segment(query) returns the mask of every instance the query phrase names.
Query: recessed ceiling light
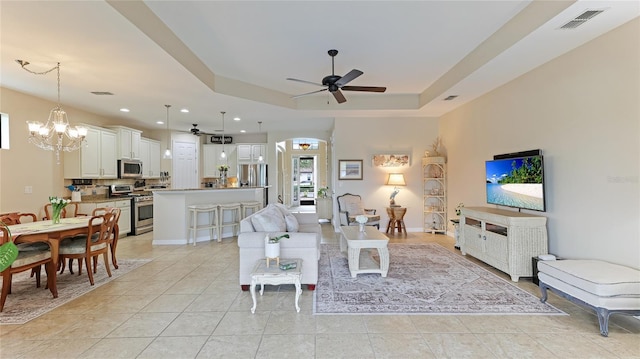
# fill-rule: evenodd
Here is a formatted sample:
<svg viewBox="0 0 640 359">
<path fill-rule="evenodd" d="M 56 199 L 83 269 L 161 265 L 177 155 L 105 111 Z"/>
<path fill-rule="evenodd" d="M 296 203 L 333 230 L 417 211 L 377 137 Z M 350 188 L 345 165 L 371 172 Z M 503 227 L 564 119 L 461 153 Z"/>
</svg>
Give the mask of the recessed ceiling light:
<svg viewBox="0 0 640 359">
<path fill-rule="evenodd" d="M 243 133 L 246 133 L 246 130 L 242 130 L 239 132 Z"/>
<path fill-rule="evenodd" d="M 157 124 L 161 125 L 165 123 L 162 121 L 156 121 L 156 125 Z"/>
<path fill-rule="evenodd" d="M 238 117 L 234 117 L 233 121 L 234 120 L 235 121 L 239 121 L 242 120 Z"/>
<path fill-rule="evenodd" d="M 184 108 L 180 110 L 180 112 L 185 113 L 189 113 L 189 110 L 185 108 Z"/>
<path fill-rule="evenodd" d="M 131 111 L 127 108 L 121 108 L 120 111 L 123 112 L 127 112 L 127 113 Z"/>
</svg>

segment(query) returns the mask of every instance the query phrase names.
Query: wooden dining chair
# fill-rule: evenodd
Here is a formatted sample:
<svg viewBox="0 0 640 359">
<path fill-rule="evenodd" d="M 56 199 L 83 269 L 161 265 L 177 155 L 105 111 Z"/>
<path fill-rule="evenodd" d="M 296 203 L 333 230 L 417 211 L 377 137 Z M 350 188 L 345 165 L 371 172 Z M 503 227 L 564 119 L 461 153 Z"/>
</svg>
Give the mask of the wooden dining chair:
<svg viewBox="0 0 640 359">
<path fill-rule="evenodd" d="M 0 313 L 4 308 L 7 296 L 11 293 L 11 285 L 13 274 L 29 270 L 36 270 L 36 275 L 39 283 L 40 267 L 44 264 L 48 278 L 51 282 L 55 280 L 55 272 L 56 268 L 54 268 L 50 250 L 47 244 L 46 249 L 38 249 L 31 247 L 27 250 L 18 246 L 18 256 L 11 266 L 2 272 L 2 287 L 0 299 Z M 0 239 L 0 245 L 11 241 L 15 241 L 19 236 L 14 238 L 10 238 L 8 231 L 4 226 L 0 228 L 2 236 Z M 54 298 L 58 298 L 57 290 L 54 282 L 52 282 L 47 286 Z M 43 234 L 43 241 L 46 237 L 46 234 Z"/>
<path fill-rule="evenodd" d="M 97 270 L 97 257 L 102 254 L 107 274 L 111 277 L 111 272 L 108 257 L 110 239 L 115 223 L 116 216 L 112 212 L 108 212 L 103 215 L 99 215 L 93 216 L 89 221 L 89 230 L 87 235 L 74 237 L 60 243 L 59 254 L 59 261 L 63 261 L 68 258 L 75 258 L 79 260 L 79 266 L 78 275 L 81 275 L 82 262 L 84 261 L 91 286 L 94 285 L 94 280 L 93 275 Z M 94 228 L 94 222 L 102 221 L 97 232 Z"/>
<path fill-rule="evenodd" d="M 37 221 L 37 216 L 32 213 L 28 213 L 13 212 L 0 215 L 0 222 L 1 222 L 7 225 L 12 225 L 24 223 L 35 222 Z M 46 250 L 50 247 L 44 243 L 30 243 L 28 244 L 19 245 L 19 249 L 22 249 L 23 251 L 32 250 Z M 30 277 L 36 277 L 36 287 L 40 288 L 41 282 L 40 280 L 41 276 L 41 266 L 33 267 Z"/>
<path fill-rule="evenodd" d="M 27 213 L 13 212 L 1 215 L 0 216 L 0 220 L 7 225 L 12 225 L 37 221 L 37 216 L 32 213 Z"/>
<path fill-rule="evenodd" d="M 114 207 L 101 207 L 93 210 L 92 215 L 97 215 L 104 214 L 109 212 L 116 216 L 115 220 L 115 224 L 111 235 L 109 244 L 111 256 L 112 263 L 115 269 L 118 269 L 116 254 L 116 250 L 119 237 L 119 227 L 118 223 L 121 213 L 121 209 Z M 94 258 L 96 262 L 94 264 L 97 262 L 97 258 Z"/>
</svg>

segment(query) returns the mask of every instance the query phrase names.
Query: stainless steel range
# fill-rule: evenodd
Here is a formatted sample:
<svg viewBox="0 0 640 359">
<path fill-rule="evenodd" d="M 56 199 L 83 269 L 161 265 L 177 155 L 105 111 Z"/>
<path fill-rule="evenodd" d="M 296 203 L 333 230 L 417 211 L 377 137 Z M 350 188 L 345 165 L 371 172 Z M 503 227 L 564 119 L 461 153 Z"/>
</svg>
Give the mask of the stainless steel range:
<svg viewBox="0 0 640 359">
<path fill-rule="evenodd" d="M 137 235 L 148 232 L 153 231 L 153 195 L 143 191 L 134 192 L 134 186 L 130 185 L 111 185 L 110 192 L 112 197 L 126 197 L 131 198 L 132 203 L 131 220 L 131 235 Z"/>
</svg>

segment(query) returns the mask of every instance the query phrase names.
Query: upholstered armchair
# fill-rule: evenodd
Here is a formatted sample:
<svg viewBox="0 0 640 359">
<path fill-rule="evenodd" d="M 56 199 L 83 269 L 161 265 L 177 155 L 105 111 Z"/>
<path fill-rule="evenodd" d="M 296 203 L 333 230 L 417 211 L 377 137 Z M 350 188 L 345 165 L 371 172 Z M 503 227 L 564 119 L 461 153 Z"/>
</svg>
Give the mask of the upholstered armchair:
<svg viewBox="0 0 640 359">
<path fill-rule="evenodd" d="M 365 209 L 361 200 L 361 196 L 348 193 L 337 197 L 340 222 L 341 226 L 358 225 L 354 218 L 359 215 L 364 215 L 368 217 L 366 225 L 373 226 L 379 229 L 380 215 L 377 215 L 375 209 Z"/>
</svg>

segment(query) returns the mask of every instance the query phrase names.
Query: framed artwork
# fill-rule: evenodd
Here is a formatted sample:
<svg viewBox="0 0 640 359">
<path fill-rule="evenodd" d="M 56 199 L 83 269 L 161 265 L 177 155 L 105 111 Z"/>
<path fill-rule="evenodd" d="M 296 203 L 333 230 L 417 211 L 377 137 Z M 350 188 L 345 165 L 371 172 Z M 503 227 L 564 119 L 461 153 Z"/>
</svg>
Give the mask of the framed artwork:
<svg viewBox="0 0 640 359">
<path fill-rule="evenodd" d="M 363 160 L 339 160 L 339 180 L 363 180 Z"/>
<path fill-rule="evenodd" d="M 410 155 L 406 154 L 381 154 L 377 155 L 374 155 L 372 162 L 373 167 L 401 167 L 410 165 Z"/>
</svg>

